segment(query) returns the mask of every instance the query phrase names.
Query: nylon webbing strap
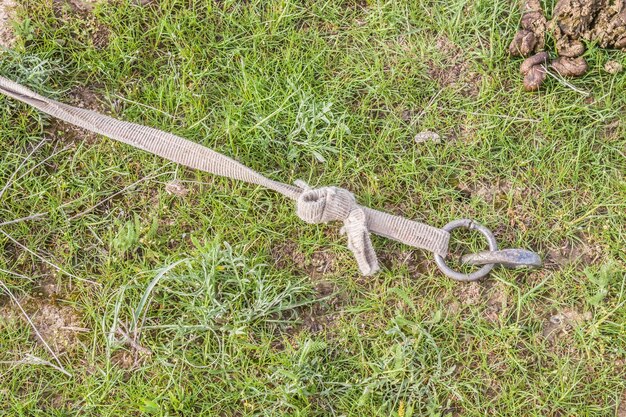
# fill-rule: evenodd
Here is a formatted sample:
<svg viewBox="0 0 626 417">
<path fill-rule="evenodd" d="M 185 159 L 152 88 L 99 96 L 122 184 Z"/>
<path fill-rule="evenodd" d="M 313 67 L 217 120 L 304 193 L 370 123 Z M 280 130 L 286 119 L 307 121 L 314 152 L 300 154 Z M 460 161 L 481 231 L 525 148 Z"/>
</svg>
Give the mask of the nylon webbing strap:
<svg viewBox="0 0 626 417">
<path fill-rule="evenodd" d="M 331 221 L 344 221 L 342 231 L 348 237 L 348 246 L 356 258 L 359 268 L 364 275 L 374 274 L 379 269 L 376 256 L 368 233 L 374 233 L 445 257 L 448 251 L 449 233 L 439 228 L 358 205 L 353 195 L 347 190 L 336 187 L 324 187 L 313 189 L 301 182 L 294 186 L 281 183 L 270 179 L 234 160 L 199 144 L 160 130 L 120 120 L 88 110 L 67 105 L 42 96 L 4 77 L 0 77 L 0 92 L 32 106 L 49 115 L 74 125 L 154 154 L 179 164 L 225 177 L 262 186 L 280 193 L 296 202 L 298 217 L 309 223 L 325 223 Z"/>
</svg>

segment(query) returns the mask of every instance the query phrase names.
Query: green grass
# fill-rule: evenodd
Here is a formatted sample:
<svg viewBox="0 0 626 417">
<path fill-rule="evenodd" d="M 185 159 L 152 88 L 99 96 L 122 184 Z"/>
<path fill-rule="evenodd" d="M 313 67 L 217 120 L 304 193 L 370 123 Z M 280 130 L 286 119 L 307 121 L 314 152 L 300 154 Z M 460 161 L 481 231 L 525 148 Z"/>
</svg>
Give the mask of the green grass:
<svg viewBox="0 0 626 417">
<path fill-rule="evenodd" d="M 624 54 L 592 48 L 586 54 L 591 71 L 572 82 L 584 95 L 551 78 L 539 94 L 524 93 L 518 69 L 520 62 L 506 56 L 520 16 L 508 1 L 216 1 L 166 0 L 144 6 L 130 1 L 101 2 L 88 12 L 61 1 L 20 0 L 17 21 L 18 45 L 2 54 L 0 73 L 64 102 L 80 103 L 120 118 L 167 130 L 211 147 L 279 181 L 348 187 L 363 204 L 438 226 L 458 218 L 473 218 L 494 230 L 502 247 L 524 247 L 540 252 L 547 267 L 528 273 L 497 270 L 479 284 L 459 284 L 440 275 L 430 254 L 377 237 L 373 238 L 384 269 L 375 278 L 361 278 L 337 225 L 308 226 L 297 219 L 292 202 L 265 190 L 188 170 L 110 140 L 73 130 L 7 98 L 0 99 L 0 208 L 0 223 L 46 212 L 41 218 L 0 226 L 0 279 L 6 286 L 0 299 L 0 415 L 117 415 L 470 416 L 615 416 L 626 386 L 626 177 L 626 72 L 612 76 L 601 69 L 609 57 L 626 64 Z M 9 290 L 42 333 L 46 331 L 46 310 L 62 315 L 50 344 L 58 363 L 8 295 Z M 478 236 L 466 235 L 452 246 L 458 253 L 481 248 Z M 415 144 L 412 137 L 426 129 L 441 134 L 443 142 Z M 190 191 L 185 197 L 168 194 L 165 186 L 176 178 Z M 30 354 L 51 364 L 34 364 Z"/>
</svg>

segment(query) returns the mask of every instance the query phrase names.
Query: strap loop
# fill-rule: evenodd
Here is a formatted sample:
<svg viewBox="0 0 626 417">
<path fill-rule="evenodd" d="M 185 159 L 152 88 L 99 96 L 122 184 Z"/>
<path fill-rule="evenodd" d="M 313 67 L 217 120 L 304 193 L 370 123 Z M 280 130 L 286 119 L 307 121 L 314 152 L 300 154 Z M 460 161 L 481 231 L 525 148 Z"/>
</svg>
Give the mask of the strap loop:
<svg viewBox="0 0 626 417">
<path fill-rule="evenodd" d="M 361 208 L 356 208 L 350 214 L 344 222 L 344 226 L 340 232 L 346 234 L 348 242 L 348 248 L 353 252 L 359 268 L 362 274 L 366 276 L 370 276 L 376 274 L 380 269 L 375 251 L 371 242 L 370 233 L 367 227 L 367 221 L 365 213 Z"/>
</svg>

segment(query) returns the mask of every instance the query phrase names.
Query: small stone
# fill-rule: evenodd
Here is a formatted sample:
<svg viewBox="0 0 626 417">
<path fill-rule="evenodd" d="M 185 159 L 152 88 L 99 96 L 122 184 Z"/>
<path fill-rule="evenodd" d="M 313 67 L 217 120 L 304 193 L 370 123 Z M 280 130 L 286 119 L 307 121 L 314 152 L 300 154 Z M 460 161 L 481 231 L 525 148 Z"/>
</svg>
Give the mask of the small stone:
<svg viewBox="0 0 626 417">
<path fill-rule="evenodd" d="M 189 190 L 183 186 L 181 182 L 177 180 L 173 180 L 166 185 L 165 189 L 168 194 L 173 195 L 180 197 L 184 197 L 188 194 Z"/>
<path fill-rule="evenodd" d="M 623 65 L 616 61 L 610 60 L 611 61 L 607 61 L 604 67 L 605 71 L 609 73 L 610 74 L 616 74 L 620 73 L 623 69 Z"/>
<path fill-rule="evenodd" d="M 416 143 L 432 142 L 436 143 L 440 143 L 441 139 L 440 135 L 434 132 L 428 131 L 424 131 L 417 134 L 414 139 Z"/>
</svg>

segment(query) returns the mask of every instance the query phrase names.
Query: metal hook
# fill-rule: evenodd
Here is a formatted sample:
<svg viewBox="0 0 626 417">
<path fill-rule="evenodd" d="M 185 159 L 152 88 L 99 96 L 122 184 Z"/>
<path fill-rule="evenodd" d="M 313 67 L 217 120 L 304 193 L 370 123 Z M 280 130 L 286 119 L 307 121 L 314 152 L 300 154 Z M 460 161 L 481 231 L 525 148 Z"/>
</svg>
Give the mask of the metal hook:
<svg viewBox="0 0 626 417">
<path fill-rule="evenodd" d="M 464 255 L 460 260 L 464 263 L 475 265 L 496 264 L 510 269 L 531 268 L 537 268 L 542 266 L 542 261 L 538 254 L 529 250 L 521 249 L 503 249 L 505 250 L 491 251 L 484 251 L 477 253 Z"/>
<path fill-rule="evenodd" d="M 464 255 L 461 259 L 463 263 L 475 265 L 483 265 L 480 269 L 472 273 L 468 274 L 461 273 L 450 268 L 445 262 L 445 257 L 435 254 L 435 261 L 440 270 L 447 276 L 458 281 L 475 281 L 487 275 L 492 270 L 494 266 L 499 265 L 509 268 L 536 268 L 542 266 L 542 261 L 538 254 L 528 250 L 522 249 L 510 249 L 498 250 L 497 242 L 494 235 L 489 229 L 474 221 L 469 219 L 460 219 L 446 224 L 442 229 L 448 232 L 461 227 L 479 231 L 487 240 L 489 246 L 489 250 L 473 254 Z"/>
</svg>

